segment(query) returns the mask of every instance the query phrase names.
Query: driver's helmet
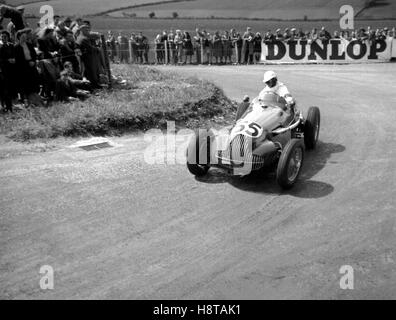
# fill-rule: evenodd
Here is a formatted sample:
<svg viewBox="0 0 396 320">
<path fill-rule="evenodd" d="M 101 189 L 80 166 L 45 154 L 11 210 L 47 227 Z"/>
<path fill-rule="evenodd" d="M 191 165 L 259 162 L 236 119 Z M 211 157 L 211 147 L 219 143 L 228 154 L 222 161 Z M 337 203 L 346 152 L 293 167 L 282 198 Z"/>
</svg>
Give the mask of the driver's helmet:
<svg viewBox="0 0 396 320">
<path fill-rule="evenodd" d="M 275 72 L 273 71 L 268 71 L 264 73 L 264 77 L 263 81 L 268 87 L 272 88 L 276 85 L 277 81 L 277 76 Z"/>
</svg>

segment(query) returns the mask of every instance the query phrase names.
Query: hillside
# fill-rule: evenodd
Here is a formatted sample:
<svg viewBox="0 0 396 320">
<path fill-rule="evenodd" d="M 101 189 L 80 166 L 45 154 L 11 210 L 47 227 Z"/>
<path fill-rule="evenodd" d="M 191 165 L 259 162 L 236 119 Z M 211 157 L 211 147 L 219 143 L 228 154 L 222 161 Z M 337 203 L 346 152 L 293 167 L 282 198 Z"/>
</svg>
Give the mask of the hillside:
<svg viewBox="0 0 396 320">
<path fill-rule="evenodd" d="M 26 7 L 26 12 L 30 14 L 39 15 L 39 8 L 44 4 L 52 5 L 56 13 L 63 16 L 68 15 L 89 15 L 105 13 L 115 17 L 119 17 L 133 13 L 140 17 L 147 17 L 149 12 L 155 12 L 156 17 L 172 17 L 172 12 L 177 12 L 180 17 L 210 18 L 210 17 L 233 18 L 286 19 L 284 20 L 297 19 L 337 19 L 339 15 L 339 8 L 345 4 L 345 0 L 249 0 L 242 1 L 238 0 L 117 0 L 110 1 L 106 0 L 49 0 L 45 1 L 29 0 L 5 0 L 8 4 L 16 6 L 23 3 Z M 366 0 L 348 0 L 348 4 L 353 6 L 360 19 L 396 19 L 396 1 L 390 0 L 375 0 L 373 5 L 365 9 Z"/>
<path fill-rule="evenodd" d="M 359 13 L 358 18 L 361 19 L 382 19 L 391 18 L 395 19 L 396 17 L 396 1 L 394 0 L 377 0 L 368 8 Z"/>
<path fill-rule="evenodd" d="M 309 19 L 326 19 L 339 17 L 339 8 L 346 2 L 343 0 L 319 0 L 315 1 L 299 0 L 247 0 L 243 1 L 235 0 L 197 0 L 178 3 L 160 4 L 138 8 L 126 12 L 129 13 L 133 12 L 140 16 L 147 16 L 149 12 L 154 11 L 157 17 L 171 17 L 173 12 L 177 12 L 180 17 L 201 17 L 205 18 L 209 17 L 236 18 L 240 18 L 289 19 L 304 19 L 305 15 Z M 360 10 L 364 7 L 365 0 L 351 0 L 347 2 L 354 7 L 356 12 Z M 122 15 L 122 10 L 111 14 L 117 16 Z"/>
<path fill-rule="evenodd" d="M 55 13 L 63 16 L 66 15 L 87 15 L 94 14 L 112 9 L 121 8 L 133 5 L 138 5 L 146 3 L 154 3 L 162 1 L 160 0 L 115 0 L 111 1 L 105 0 L 56 0 L 42 1 L 20 0 L 6 0 L 7 3 L 11 5 L 18 5 L 22 3 L 28 3 L 25 4 L 26 12 L 30 14 L 39 15 L 39 10 L 42 5 L 49 5 L 53 6 Z"/>
</svg>

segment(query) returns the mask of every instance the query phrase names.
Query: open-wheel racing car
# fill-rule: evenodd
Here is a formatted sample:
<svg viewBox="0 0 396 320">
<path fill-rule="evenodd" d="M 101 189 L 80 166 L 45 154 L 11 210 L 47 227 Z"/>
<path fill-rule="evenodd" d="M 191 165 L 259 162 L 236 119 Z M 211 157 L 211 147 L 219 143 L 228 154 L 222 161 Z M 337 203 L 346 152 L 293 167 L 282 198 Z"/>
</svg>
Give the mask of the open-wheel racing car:
<svg viewBox="0 0 396 320">
<path fill-rule="evenodd" d="M 205 176 L 211 166 L 226 169 L 231 175 L 244 176 L 258 170 L 276 170 L 276 178 L 279 185 L 285 189 L 291 188 L 297 180 L 303 164 L 305 149 L 314 149 L 318 140 L 320 125 L 320 112 L 318 107 L 310 107 L 305 119 L 300 111 L 294 112 L 293 108 L 288 107 L 285 100 L 274 92 L 269 92 L 260 98 L 257 97 L 251 102 L 246 110 L 234 125 L 218 132 L 212 129 L 208 130 L 204 129 L 197 130 L 195 134 L 190 140 L 187 150 L 187 168 L 195 176 Z"/>
</svg>

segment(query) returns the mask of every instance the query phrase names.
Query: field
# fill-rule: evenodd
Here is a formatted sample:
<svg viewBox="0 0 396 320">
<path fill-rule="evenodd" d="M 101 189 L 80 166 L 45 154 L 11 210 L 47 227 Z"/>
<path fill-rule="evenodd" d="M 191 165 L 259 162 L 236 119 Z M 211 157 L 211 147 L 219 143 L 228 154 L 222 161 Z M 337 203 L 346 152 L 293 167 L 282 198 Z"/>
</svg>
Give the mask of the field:
<svg viewBox="0 0 396 320">
<path fill-rule="evenodd" d="M 100 0 L 58 0 L 40 1 L 18 0 L 8 0 L 7 3 L 14 5 L 18 5 L 22 3 L 29 3 L 25 5 L 26 9 L 26 12 L 30 14 L 39 15 L 39 10 L 42 5 L 49 5 L 53 6 L 56 14 L 63 15 L 87 15 L 94 14 L 112 9 L 119 8 L 146 3 L 154 3 L 161 0 L 118 0 L 114 1 Z"/>
<path fill-rule="evenodd" d="M 177 12 L 180 17 L 207 17 L 238 18 L 242 17 L 247 18 L 276 19 L 302 19 L 306 16 L 311 19 L 339 18 L 339 8 L 346 2 L 341 0 L 333 0 L 329 1 L 323 0 L 314 1 L 298 0 L 287 0 L 283 1 L 271 0 L 252 0 L 240 1 L 218 0 L 214 1 L 210 0 L 197 0 L 178 3 L 160 4 L 128 10 L 128 13 L 134 12 L 139 16 L 147 16 L 149 12 L 155 12 L 157 17 L 171 17 L 173 12 Z M 360 0 L 351 0 L 347 3 L 353 6 L 356 12 L 364 7 L 364 1 Z M 122 11 L 111 14 L 120 16 Z"/>
<path fill-rule="evenodd" d="M 307 0 L 247 0 L 243 1 L 231 0 L 177 0 L 173 1 L 161 0 L 117 0 L 113 1 L 101 0 L 50 0 L 46 1 L 24 0 L 10 0 L 6 2 L 12 5 L 26 4 L 26 12 L 30 14 L 39 15 L 39 8 L 45 4 L 53 6 L 58 15 L 87 15 L 100 14 L 105 12 L 117 17 L 122 17 L 124 13 L 129 14 L 133 13 L 140 17 L 147 17 L 149 12 L 155 12 L 156 17 L 172 17 L 172 12 L 177 12 L 180 17 L 208 18 L 213 17 L 227 18 L 276 19 L 288 20 L 295 19 L 335 19 L 339 18 L 339 8 L 346 3 L 342 0 L 319 0 L 315 1 Z M 358 17 L 371 19 L 396 18 L 396 2 L 389 0 L 379 1 L 373 6 L 361 12 Z M 366 0 L 349 0 L 348 4 L 354 7 L 355 15 L 364 7 Z"/>
</svg>

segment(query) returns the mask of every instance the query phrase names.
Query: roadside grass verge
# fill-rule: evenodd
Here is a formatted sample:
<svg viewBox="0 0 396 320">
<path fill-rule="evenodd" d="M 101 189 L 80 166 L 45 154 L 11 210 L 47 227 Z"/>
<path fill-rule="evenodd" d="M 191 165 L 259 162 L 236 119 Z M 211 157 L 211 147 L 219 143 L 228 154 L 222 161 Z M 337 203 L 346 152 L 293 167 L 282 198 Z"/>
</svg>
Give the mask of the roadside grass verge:
<svg viewBox="0 0 396 320">
<path fill-rule="evenodd" d="M 14 140 L 23 141 L 40 138 L 46 139 L 64 136 L 113 135 L 119 135 L 124 133 L 155 128 L 165 129 L 167 121 L 175 121 L 178 127 L 187 127 L 192 128 L 203 125 L 217 117 L 223 118 L 235 112 L 235 104 L 226 97 L 220 89 L 211 83 L 194 78 L 184 78 L 172 73 L 163 73 L 151 67 L 124 65 L 114 65 L 112 69 L 114 75 L 119 76 L 128 81 L 129 87 L 102 91 L 83 102 L 79 101 L 68 103 L 54 103 L 48 107 L 23 109 L 10 114 L 0 114 L 0 133 Z"/>
</svg>

